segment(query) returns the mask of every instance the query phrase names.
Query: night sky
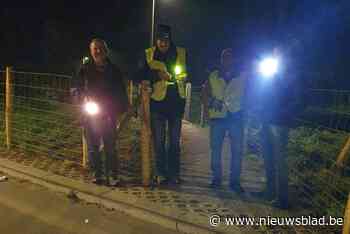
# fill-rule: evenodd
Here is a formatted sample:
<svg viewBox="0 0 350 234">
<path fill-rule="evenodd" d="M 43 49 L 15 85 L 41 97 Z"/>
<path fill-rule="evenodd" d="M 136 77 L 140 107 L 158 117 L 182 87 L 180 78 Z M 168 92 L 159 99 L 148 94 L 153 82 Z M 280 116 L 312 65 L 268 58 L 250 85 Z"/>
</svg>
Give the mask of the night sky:
<svg viewBox="0 0 350 234">
<path fill-rule="evenodd" d="M 247 63 L 264 50 L 268 50 L 275 42 L 287 48 L 297 69 L 307 72 L 320 72 L 324 74 L 332 73 L 339 77 L 346 77 L 346 69 L 349 65 L 350 9 L 348 1 L 340 0 L 278 0 L 239 0 L 157 0 L 157 22 L 171 25 L 173 29 L 173 37 L 176 44 L 188 48 L 194 81 L 200 83 L 205 75 L 205 71 L 217 64 L 219 51 L 229 46 L 234 48 L 237 60 Z M 53 71 L 68 74 L 73 71 L 80 58 L 88 52 L 88 42 L 94 37 L 104 38 L 110 46 L 116 59 L 127 73 L 132 73 L 138 58 L 145 47 L 149 46 L 151 11 L 151 0 L 77 1 L 22 1 L 3 1 L 0 10 L 1 42 L 0 61 L 1 67 L 9 64 L 20 70 L 31 71 Z"/>
</svg>

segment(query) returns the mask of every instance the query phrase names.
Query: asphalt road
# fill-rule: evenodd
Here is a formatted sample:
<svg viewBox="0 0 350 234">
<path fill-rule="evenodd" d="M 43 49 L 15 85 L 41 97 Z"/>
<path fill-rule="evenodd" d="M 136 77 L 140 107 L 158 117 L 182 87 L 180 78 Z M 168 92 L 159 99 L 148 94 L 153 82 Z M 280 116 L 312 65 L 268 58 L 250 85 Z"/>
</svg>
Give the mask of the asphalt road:
<svg viewBox="0 0 350 234">
<path fill-rule="evenodd" d="M 0 182 L 0 233 L 7 234 L 78 234 L 105 234 L 109 233 L 124 234 L 141 234 L 145 233 L 150 234 L 172 234 L 177 232 L 166 229 L 155 224 L 145 222 L 115 211 L 106 209 L 95 204 L 89 204 L 69 198 L 64 194 L 56 193 L 37 185 L 32 184 L 27 181 L 22 181 L 11 178 L 5 182 Z"/>
</svg>

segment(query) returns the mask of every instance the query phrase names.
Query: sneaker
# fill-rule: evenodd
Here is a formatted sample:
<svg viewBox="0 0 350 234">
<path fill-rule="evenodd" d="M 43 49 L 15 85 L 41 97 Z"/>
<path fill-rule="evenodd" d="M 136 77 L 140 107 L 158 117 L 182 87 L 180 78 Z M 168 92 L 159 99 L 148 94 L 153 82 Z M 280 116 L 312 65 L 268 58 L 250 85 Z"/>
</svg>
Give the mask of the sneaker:
<svg viewBox="0 0 350 234">
<path fill-rule="evenodd" d="M 93 178 L 91 182 L 97 185 L 103 185 L 104 182 L 102 178 L 94 178 L 94 180 Z"/>
<path fill-rule="evenodd" d="M 107 183 L 108 186 L 117 187 L 121 185 L 121 180 L 117 177 L 111 177 L 113 178 L 108 178 Z"/>
<path fill-rule="evenodd" d="M 245 192 L 243 188 L 240 186 L 242 185 L 230 184 L 230 186 L 229 186 L 231 190 L 237 193 L 237 194 L 241 194 Z"/>
<path fill-rule="evenodd" d="M 155 176 L 154 181 L 155 184 L 159 186 L 162 185 L 166 185 L 168 183 L 168 179 L 167 181 L 166 177 L 162 176 Z"/>
<path fill-rule="evenodd" d="M 169 179 L 169 184 L 175 185 L 179 185 L 183 183 L 184 181 L 184 180 L 178 177 L 177 178 Z"/>
</svg>

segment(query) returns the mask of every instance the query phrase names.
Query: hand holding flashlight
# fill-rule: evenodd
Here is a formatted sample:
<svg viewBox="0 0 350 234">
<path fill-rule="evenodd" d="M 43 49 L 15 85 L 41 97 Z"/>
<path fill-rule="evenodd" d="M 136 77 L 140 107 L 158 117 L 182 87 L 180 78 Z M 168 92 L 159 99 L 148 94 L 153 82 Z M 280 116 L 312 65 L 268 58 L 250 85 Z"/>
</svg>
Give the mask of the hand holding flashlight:
<svg viewBox="0 0 350 234">
<path fill-rule="evenodd" d="M 100 111 L 99 107 L 96 102 L 92 101 L 87 101 L 84 105 L 84 109 L 87 114 L 92 116 L 97 115 Z"/>
</svg>

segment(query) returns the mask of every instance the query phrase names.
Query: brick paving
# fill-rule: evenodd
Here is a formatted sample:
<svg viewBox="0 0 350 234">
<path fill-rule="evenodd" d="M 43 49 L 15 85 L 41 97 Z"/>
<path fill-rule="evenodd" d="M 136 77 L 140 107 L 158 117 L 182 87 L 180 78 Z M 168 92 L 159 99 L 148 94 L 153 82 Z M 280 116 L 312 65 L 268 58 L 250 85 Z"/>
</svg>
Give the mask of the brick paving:
<svg viewBox="0 0 350 234">
<path fill-rule="evenodd" d="M 120 146 L 121 168 L 121 172 L 122 178 L 126 181 L 125 186 L 114 189 L 115 193 L 127 195 L 131 198 L 140 199 L 171 211 L 190 222 L 209 226 L 208 219 L 211 215 L 216 214 L 222 216 L 246 216 L 250 217 L 277 216 L 286 216 L 291 214 L 295 214 L 299 210 L 283 211 L 273 208 L 262 201 L 256 199 L 251 196 L 251 192 L 262 191 L 264 184 L 263 162 L 257 157 L 252 155 L 245 157 L 243 161 L 242 178 L 242 185 L 247 192 L 241 197 L 227 189 L 228 178 L 229 152 L 229 148 L 225 146 L 223 159 L 224 173 L 224 187 L 220 190 L 213 190 L 208 187 L 210 181 L 208 135 L 208 130 L 196 127 L 188 122 L 184 122 L 183 129 L 182 143 L 183 149 L 181 161 L 181 173 L 184 183 L 178 186 L 166 186 L 158 188 L 148 188 L 141 186 L 141 171 L 140 158 L 138 146 L 135 142 L 130 142 L 130 129 L 126 130 L 121 136 Z M 47 156 L 33 155 L 26 154 L 17 150 L 13 150 L 9 152 L 3 150 L 0 154 L 0 157 L 5 158 L 26 166 L 35 168 L 88 183 L 90 179 L 89 173 L 79 165 L 79 160 L 75 161 L 62 160 L 51 158 Z M 240 228 L 218 227 L 218 230 L 227 233 L 237 233 L 238 229 L 242 233 L 266 232 L 262 227 L 253 227 L 246 226 Z M 284 233 L 279 228 L 276 233 Z M 285 233 L 295 233 L 290 230 Z M 133 134 L 137 136 L 137 131 Z M 162 209 L 158 211 L 162 214 Z"/>
</svg>

